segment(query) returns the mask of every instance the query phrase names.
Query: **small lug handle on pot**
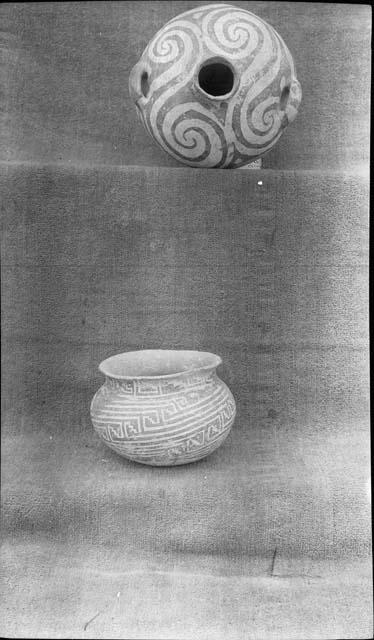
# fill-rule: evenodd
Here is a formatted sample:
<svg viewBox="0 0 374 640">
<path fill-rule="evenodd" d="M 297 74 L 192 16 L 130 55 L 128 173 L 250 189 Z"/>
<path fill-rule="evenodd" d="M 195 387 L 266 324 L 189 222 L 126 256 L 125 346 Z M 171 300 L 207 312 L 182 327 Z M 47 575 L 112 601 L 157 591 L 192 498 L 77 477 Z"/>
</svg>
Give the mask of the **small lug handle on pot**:
<svg viewBox="0 0 374 640">
<path fill-rule="evenodd" d="M 302 97 L 302 91 L 301 86 L 295 76 L 291 82 L 284 87 L 281 94 L 279 106 L 281 112 L 286 116 L 287 120 L 287 124 L 291 123 L 296 117 L 298 110 Z"/>
<path fill-rule="evenodd" d="M 132 68 L 129 78 L 129 90 L 131 98 L 132 98 L 137 106 L 141 106 L 146 100 L 150 88 L 149 77 L 150 70 L 148 66 L 141 61 Z"/>
</svg>

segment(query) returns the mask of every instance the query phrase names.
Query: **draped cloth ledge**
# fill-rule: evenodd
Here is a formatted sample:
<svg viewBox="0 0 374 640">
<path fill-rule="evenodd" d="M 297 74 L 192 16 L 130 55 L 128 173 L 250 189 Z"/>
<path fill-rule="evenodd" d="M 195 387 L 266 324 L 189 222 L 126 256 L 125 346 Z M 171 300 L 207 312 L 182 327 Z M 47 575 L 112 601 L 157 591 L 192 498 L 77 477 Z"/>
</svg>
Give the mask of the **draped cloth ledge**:
<svg viewBox="0 0 374 640">
<path fill-rule="evenodd" d="M 368 179 L 366 174 L 263 170 L 230 172 L 140 167 L 116 168 L 29 164 L 1 165 L 2 237 L 3 432 L 2 437 L 2 596 L 0 632 L 5 637 L 195 639 L 210 640 L 364 638 L 372 636 L 369 468 L 368 298 Z M 102 359 L 117 352 L 143 348 L 207 349 L 223 357 L 220 375 L 235 395 L 239 415 L 228 439 L 213 455 L 193 465 L 174 468 L 150 468 L 126 461 L 107 449 L 92 431 L 88 404 L 103 380 L 96 367 Z"/>
</svg>

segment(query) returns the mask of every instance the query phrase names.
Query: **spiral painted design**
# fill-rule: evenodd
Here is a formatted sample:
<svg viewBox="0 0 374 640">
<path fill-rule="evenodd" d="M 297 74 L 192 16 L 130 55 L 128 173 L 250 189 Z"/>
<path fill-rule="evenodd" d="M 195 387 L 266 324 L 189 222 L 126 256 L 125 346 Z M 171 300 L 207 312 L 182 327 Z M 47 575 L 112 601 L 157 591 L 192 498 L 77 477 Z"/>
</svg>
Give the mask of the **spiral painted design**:
<svg viewBox="0 0 374 640">
<path fill-rule="evenodd" d="M 179 161 L 192 166 L 227 168 L 238 167 L 255 160 L 272 148 L 288 125 L 296 116 L 301 99 L 301 88 L 296 79 L 293 59 L 284 42 L 272 27 L 250 12 L 227 4 L 214 4 L 188 11 L 172 20 L 156 34 L 145 50 L 130 81 L 130 88 L 147 130 L 163 149 Z M 225 62 L 233 71 L 235 79 L 232 91 L 224 96 L 210 96 L 201 89 L 198 83 L 198 74 L 201 66 L 210 60 Z M 135 86 L 133 77 L 147 72 L 148 92 L 144 96 Z"/>
</svg>

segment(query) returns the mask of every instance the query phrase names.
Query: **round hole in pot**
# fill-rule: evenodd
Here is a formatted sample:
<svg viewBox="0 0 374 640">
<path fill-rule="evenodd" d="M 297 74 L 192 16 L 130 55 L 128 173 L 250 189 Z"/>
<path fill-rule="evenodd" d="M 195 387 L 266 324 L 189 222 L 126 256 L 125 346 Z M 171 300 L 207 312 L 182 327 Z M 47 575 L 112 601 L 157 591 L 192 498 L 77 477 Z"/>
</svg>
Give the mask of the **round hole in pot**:
<svg viewBox="0 0 374 640">
<path fill-rule="evenodd" d="M 289 86 L 285 86 L 282 91 L 281 93 L 279 105 L 280 110 L 285 110 L 288 100 L 290 93 L 290 88 Z"/>
<path fill-rule="evenodd" d="M 227 95 L 232 91 L 235 79 L 234 72 L 229 64 L 222 60 L 211 60 L 203 65 L 200 70 L 198 76 L 198 82 L 201 89 L 207 94 L 214 97 Z"/>
<path fill-rule="evenodd" d="M 141 91 L 144 97 L 145 97 L 148 95 L 149 89 L 149 79 L 147 71 L 143 71 L 142 75 L 141 76 Z"/>
</svg>

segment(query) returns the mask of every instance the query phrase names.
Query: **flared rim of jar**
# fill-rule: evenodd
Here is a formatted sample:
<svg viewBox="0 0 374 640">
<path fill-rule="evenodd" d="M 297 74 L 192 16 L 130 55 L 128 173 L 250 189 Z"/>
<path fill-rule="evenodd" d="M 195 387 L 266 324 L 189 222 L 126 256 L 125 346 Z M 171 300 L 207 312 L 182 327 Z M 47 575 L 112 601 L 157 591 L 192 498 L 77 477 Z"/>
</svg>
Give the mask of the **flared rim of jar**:
<svg viewBox="0 0 374 640">
<path fill-rule="evenodd" d="M 99 370 L 105 376 L 113 379 L 124 380 L 144 379 L 149 380 L 165 379 L 203 371 L 215 370 L 222 362 L 221 356 L 208 352 L 193 350 L 149 349 L 132 351 L 116 354 L 107 358 L 100 363 Z"/>
</svg>

